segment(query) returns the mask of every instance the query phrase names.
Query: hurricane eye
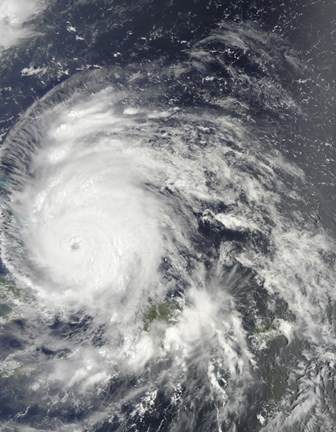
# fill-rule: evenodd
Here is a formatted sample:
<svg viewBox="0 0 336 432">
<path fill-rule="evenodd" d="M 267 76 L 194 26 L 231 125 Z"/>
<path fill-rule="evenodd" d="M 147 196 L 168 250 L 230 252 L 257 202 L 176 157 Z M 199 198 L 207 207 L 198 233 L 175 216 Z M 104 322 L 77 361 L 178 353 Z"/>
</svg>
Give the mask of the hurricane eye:
<svg viewBox="0 0 336 432">
<path fill-rule="evenodd" d="M 75 251 L 74 252 L 80 249 L 81 245 L 80 243 L 80 239 L 76 238 L 72 239 L 71 239 L 70 243 L 70 247 L 71 251 Z"/>
</svg>

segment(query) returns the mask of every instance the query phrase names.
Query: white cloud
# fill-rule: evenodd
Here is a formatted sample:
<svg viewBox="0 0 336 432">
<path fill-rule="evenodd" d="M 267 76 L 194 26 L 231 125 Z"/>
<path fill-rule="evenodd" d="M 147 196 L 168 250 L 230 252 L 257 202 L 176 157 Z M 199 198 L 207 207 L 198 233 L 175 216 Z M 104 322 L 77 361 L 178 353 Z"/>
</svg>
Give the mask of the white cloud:
<svg viewBox="0 0 336 432">
<path fill-rule="evenodd" d="M 6 49 L 16 45 L 23 41 L 25 39 L 33 36 L 37 33 L 32 24 L 32 20 L 45 8 L 46 4 L 44 0 L 0 0 L 0 49 Z"/>
</svg>

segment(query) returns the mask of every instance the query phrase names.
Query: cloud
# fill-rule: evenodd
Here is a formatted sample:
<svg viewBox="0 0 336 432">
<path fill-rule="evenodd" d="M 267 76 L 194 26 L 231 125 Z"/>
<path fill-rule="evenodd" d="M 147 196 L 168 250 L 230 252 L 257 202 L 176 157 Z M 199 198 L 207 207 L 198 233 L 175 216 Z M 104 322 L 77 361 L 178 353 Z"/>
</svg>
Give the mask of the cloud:
<svg viewBox="0 0 336 432">
<path fill-rule="evenodd" d="M 74 330 L 64 336 L 44 334 L 39 345 L 55 343 L 54 353 L 60 352 L 57 345 L 64 345 L 62 357 L 54 356 L 39 376 L 51 379 L 53 386 L 88 397 L 113 379 L 113 373 L 123 377 L 150 371 L 150 380 L 124 397 L 139 401 L 163 386 L 163 375 L 168 375 L 167 393 L 183 408 L 194 404 L 194 385 L 201 389 L 198 409 L 211 400 L 215 407 L 218 427 L 244 406 L 251 378 L 263 364 L 258 364 L 258 350 L 253 343 L 259 318 L 259 339 L 271 329 L 292 344 L 300 339 L 311 345 L 312 357 L 320 359 L 335 342 L 333 330 L 324 312 L 332 293 L 334 269 L 325 260 L 334 247 L 323 232 L 310 224 L 301 209 L 302 199 L 298 192 L 302 186 L 303 174 L 298 168 L 287 162 L 267 143 L 260 141 L 246 118 L 183 105 L 178 109 L 170 104 L 182 95 L 169 99 L 170 76 L 157 77 L 161 84 L 156 89 L 150 73 L 114 68 L 77 75 L 55 89 L 32 108 L 9 134 L 2 150 L 3 167 L 8 177 L 1 252 L 4 263 L 19 283 L 33 292 L 37 306 L 37 315 L 60 316 L 63 323 L 71 323 Z M 174 314 L 157 312 L 159 306 L 173 300 L 178 304 Z M 144 317 L 149 308 L 154 308 L 150 325 L 145 329 Z M 307 415 L 311 408 L 302 399 L 302 417 Z M 293 414 L 293 423 L 301 412 L 299 405 Z M 289 389 L 280 403 L 289 403 Z M 267 313 L 274 322 L 261 322 Z M 308 394 L 314 380 L 309 377 Z M 82 320 L 73 322 L 74 315 Z"/>
<path fill-rule="evenodd" d="M 36 16 L 44 10 L 46 6 L 46 2 L 43 0 L 0 0 L 0 49 L 6 49 L 19 44 L 20 42 L 37 34 L 37 32 L 32 23 Z"/>
</svg>

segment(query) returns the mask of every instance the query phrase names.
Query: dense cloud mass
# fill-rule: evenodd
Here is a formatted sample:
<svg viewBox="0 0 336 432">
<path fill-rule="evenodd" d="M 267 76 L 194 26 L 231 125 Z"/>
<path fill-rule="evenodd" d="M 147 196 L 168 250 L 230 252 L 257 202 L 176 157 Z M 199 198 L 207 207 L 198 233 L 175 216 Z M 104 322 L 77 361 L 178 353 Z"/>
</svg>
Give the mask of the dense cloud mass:
<svg viewBox="0 0 336 432">
<path fill-rule="evenodd" d="M 31 37 L 36 34 L 35 28 L 31 25 L 31 21 L 46 7 L 46 2 L 43 0 L 0 0 L 0 49 L 6 49 L 18 44 L 25 39 Z"/>
</svg>

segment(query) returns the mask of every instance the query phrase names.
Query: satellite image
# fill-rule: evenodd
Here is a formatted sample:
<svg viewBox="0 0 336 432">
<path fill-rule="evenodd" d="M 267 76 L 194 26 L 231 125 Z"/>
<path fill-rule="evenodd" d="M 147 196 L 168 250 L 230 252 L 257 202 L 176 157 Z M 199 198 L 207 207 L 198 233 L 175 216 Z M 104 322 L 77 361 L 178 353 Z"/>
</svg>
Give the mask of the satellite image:
<svg viewBox="0 0 336 432">
<path fill-rule="evenodd" d="M 336 0 L 0 0 L 0 432 L 336 432 Z"/>
</svg>

